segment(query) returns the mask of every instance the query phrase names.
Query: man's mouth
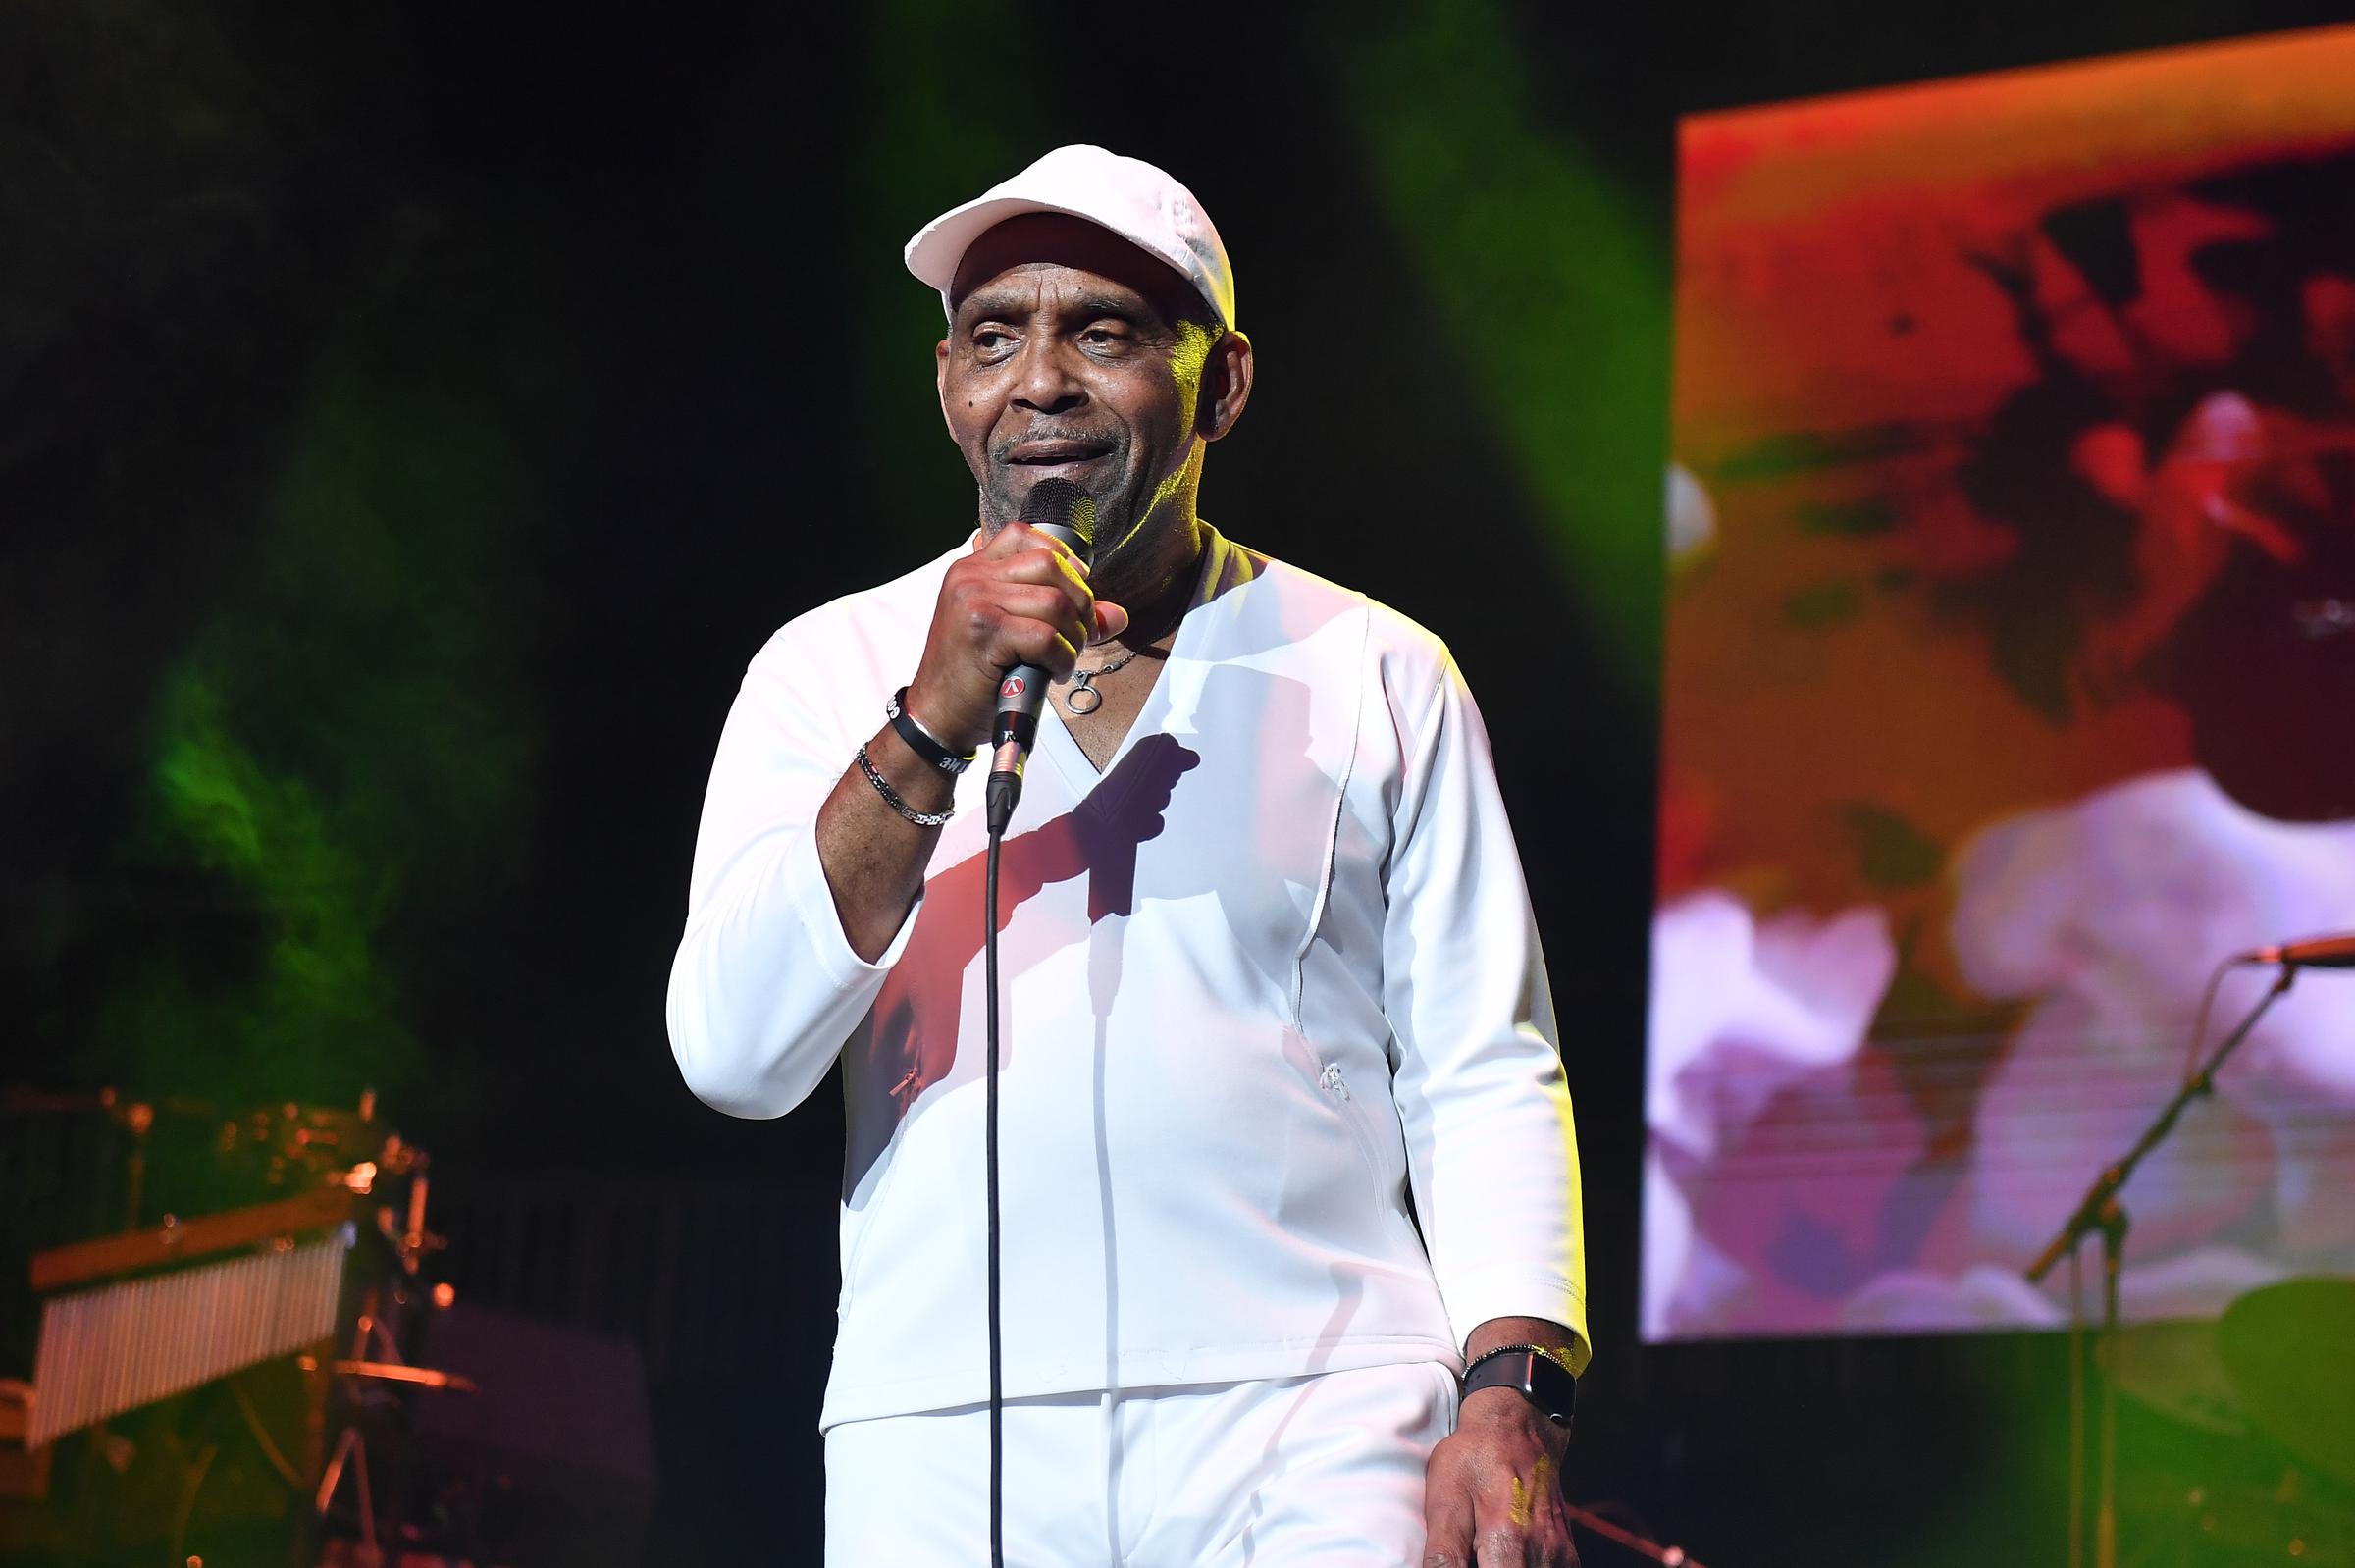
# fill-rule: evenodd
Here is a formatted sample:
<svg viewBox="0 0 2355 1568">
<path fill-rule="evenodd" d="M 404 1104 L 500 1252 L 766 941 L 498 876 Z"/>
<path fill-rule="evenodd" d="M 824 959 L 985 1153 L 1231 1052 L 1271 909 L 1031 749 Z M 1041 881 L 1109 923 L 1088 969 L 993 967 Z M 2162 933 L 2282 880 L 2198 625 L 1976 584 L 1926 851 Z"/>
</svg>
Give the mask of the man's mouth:
<svg viewBox="0 0 2355 1568">
<path fill-rule="evenodd" d="M 1092 462 L 1109 454 L 1112 449 L 1110 444 L 1072 440 L 1027 441 L 1018 444 L 1007 452 L 1004 460 L 1011 465 L 1043 468 L 1073 466 Z"/>
</svg>

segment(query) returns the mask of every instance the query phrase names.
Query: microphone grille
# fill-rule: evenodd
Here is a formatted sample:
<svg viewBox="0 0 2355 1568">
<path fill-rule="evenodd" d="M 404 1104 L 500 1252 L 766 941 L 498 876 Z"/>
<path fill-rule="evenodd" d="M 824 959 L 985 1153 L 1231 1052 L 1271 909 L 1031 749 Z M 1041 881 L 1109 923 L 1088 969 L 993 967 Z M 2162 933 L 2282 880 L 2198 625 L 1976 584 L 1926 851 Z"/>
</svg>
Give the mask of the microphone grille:
<svg viewBox="0 0 2355 1568">
<path fill-rule="evenodd" d="M 1034 484 L 1022 505 L 1020 521 L 1031 527 L 1053 526 L 1068 530 L 1076 537 L 1078 553 L 1085 558 L 1092 549 L 1095 514 L 1093 498 L 1084 488 L 1071 480 L 1049 477 Z"/>
</svg>

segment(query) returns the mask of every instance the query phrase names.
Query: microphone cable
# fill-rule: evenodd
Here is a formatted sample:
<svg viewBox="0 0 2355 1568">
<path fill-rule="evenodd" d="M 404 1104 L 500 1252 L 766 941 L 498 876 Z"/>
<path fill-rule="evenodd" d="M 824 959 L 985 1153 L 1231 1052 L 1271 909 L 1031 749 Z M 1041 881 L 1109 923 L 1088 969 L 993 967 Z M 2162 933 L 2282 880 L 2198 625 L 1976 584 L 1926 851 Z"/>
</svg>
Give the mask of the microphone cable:
<svg viewBox="0 0 2355 1568">
<path fill-rule="evenodd" d="M 985 927 L 983 950 L 986 1027 L 984 1130 L 986 1272 L 986 1308 L 989 1389 L 989 1540 L 991 1568 L 1003 1568 L 1003 1391 L 1001 1313 L 1001 1248 L 999 1176 L 999 1092 L 1000 1033 L 998 928 L 1000 856 L 1005 824 L 1001 821 L 990 828 L 987 841 L 984 886 Z"/>
</svg>

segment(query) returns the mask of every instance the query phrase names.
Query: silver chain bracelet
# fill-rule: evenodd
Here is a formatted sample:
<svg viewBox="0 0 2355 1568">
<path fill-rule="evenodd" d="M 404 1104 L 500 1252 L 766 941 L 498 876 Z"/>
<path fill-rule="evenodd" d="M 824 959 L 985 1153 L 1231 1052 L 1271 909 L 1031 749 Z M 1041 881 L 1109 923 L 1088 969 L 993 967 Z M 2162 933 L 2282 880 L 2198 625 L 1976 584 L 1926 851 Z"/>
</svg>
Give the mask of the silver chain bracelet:
<svg viewBox="0 0 2355 1568">
<path fill-rule="evenodd" d="M 857 753 L 857 763 L 868 781 L 892 809 L 909 822 L 924 827 L 935 827 L 945 824 L 955 813 L 954 806 L 937 812 L 921 812 L 914 810 L 904 801 L 870 760 L 866 745 L 862 744 Z"/>
</svg>

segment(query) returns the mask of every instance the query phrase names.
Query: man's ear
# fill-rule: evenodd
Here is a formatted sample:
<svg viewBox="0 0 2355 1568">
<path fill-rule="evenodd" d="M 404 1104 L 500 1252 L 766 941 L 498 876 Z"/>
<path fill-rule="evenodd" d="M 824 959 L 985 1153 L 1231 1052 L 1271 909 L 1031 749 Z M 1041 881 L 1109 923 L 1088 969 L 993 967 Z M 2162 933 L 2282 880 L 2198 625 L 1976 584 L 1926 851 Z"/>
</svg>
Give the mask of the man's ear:
<svg viewBox="0 0 2355 1568">
<path fill-rule="evenodd" d="M 936 345 L 936 392 L 941 415 L 954 444 L 956 440 L 955 428 L 950 419 L 947 400 L 948 394 L 946 384 L 949 364 L 949 342 L 945 337 Z"/>
<path fill-rule="evenodd" d="M 1254 359 L 1251 341 L 1239 331 L 1229 330 L 1212 348 L 1204 368 L 1201 393 L 1197 403 L 1196 434 L 1211 442 L 1219 440 L 1234 426 L 1248 400 L 1254 378 Z"/>
</svg>

